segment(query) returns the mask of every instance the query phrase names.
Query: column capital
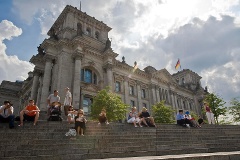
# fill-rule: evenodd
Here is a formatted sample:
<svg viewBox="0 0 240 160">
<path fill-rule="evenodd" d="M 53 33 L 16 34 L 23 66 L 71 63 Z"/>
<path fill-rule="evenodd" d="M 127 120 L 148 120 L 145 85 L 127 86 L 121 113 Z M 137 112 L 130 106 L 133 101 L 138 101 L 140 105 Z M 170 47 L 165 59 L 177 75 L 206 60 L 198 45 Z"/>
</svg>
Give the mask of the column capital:
<svg viewBox="0 0 240 160">
<path fill-rule="evenodd" d="M 149 88 L 151 89 L 155 89 L 156 87 L 156 85 L 154 84 L 149 84 Z"/>
<path fill-rule="evenodd" d="M 84 56 L 83 52 L 79 50 L 78 50 L 74 51 L 74 53 L 72 55 L 72 57 L 76 60 L 82 60 Z"/>
<path fill-rule="evenodd" d="M 56 57 L 52 55 L 46 54 L 45 54 L 43 58 L 44 60 L 44 61 L 48 62 L 52 62 L 55 61 Z"/>
<path fill-rule="evenodd" d="M 141 81 L 137 80 L 135 80 L 135 81 L 137 85 L 141 85 L 143 83 Z"/>
<path fill-rule="evenodd" d="M 108 69 L 112 70 L 113 66 L 111 63 L 106 63 L 108 64 L 103 65 L 103 69 L 108 70 Z"/>
<path fill-rule="evenodd" d="M 34 69 L 33 74 L 34 76 L 38 76 L 42 74 L 44 72 L 38 69 Z"/>
<path fill-rule="evenodd" d="M 129 77 L 128 76 L 124 76 L 124 81 L 128 81 L 127 82 L 129 81 Z"/>
</svg>

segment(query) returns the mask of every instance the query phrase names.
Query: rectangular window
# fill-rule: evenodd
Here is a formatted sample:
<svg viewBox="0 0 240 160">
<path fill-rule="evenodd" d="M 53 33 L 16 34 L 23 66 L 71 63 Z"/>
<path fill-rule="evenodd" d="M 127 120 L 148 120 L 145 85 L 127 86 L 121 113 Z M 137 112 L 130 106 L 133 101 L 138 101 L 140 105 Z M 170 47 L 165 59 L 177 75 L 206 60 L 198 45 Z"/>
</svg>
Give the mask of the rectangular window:
<svg viewBox="0 0 240 160">
<path fill-rule="evenodd" d="M 129 93 L 130 95 L 134 95 L 134 88 L 135 87 L 131 86 L 129 88 Z"/>
<path fill-rule="evenodd" d="M 135 101 L 131 100 L 130 103 L 132 104 L 130 104 L 132 107 L 135 106 Z"/>
<path fill-rule="evenodd" d="M 142 98 L 146 98 L 146 93 L 144 88 L 143 90 L 142 88 L 141 93 Z"/>
<path fill-rule="evenodd" d="M 120 92 L 121 90 L 120 82 L 116 81 L 115 86 L 115 90 L 116 92 Z"/>
</svg>

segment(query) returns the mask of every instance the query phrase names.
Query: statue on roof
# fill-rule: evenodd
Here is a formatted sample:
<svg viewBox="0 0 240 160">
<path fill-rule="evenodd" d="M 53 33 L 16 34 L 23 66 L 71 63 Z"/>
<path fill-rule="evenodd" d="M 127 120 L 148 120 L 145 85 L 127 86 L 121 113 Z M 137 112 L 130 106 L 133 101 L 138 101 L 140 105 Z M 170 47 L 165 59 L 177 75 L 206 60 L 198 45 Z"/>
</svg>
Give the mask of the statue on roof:
<svg viewBox="0 0 240 160">
<path fill-rule="evenodd" d="M 125 63 L 125 57 L 123 55 L 122 59 L 122 63 Z"/>
<path fill-rule="evenodd" d="M 44 50 L 41 46 L 40 44 L 37 48 L 38 50 L 38 54 L 42 55 L 46 55 L 45 54 Z"/>
<path fill-rule="evenodd" d="M 82 28 L 82 24 L 81 23 L 77 23 L 77 36 L 82 36 L 83 34 Z"/>
<path fill-rule="evenodd" d="M 109 38 L 108 38 L 106 42 L 105 49 L 103 50 L 107 51 L 106 50 L 111 48 L 111 42 Z"/>
<path fill-rule="evenodd" d="M 58 36 L 57 36 L 54 28 L 52 27 L 51 26 L 50 33 L 50 38 L 52 38 L 56 40 L 58 40 Z"/>
</svg>

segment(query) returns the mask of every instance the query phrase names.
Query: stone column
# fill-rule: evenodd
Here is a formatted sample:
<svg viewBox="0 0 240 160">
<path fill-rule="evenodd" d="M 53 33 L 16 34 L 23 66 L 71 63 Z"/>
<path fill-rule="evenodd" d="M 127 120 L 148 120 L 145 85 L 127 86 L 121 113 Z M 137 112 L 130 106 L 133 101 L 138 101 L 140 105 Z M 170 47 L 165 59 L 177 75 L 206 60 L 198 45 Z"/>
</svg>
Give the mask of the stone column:
<svg viewBox="0 0 240 160">
<path fill-rule="evenodd" d="M 49 95 L 49 89 L 51 77 L 52 61 L 52 59 L 48 57 L 46 57 L 45 70 L 44 68 L 43 84 L 41 94 L 41 99 L 40 106 L 39 106 L 41 111 L 46 111 L 47 109 L 47 99 Z"/>
<path fill-rule="evenodd" d="M 81 105 L 80 102 L 80 91 L 81 75 L 81 61 L 83 57 L 83 56 L 80 52 L 78 53 L 76 52 L 73 56 L 75 60 L 74 76 L 73 81 L 73 95 L 72 93 L 73 98 L 72 103 L 73 103 L 73 107 L 79 109 Z"/>
<path fill-rule="evenodd" d="M 136 81 L 137 87 L 137 95 L 138 107 L 138 111 L 141 111 L 142 107 L 142 99 L 141 92 L 140 81 Z"/>
<path fill-rule="evenodd" d="M 130 104 L 129 97 L 129 91 L 128 78 L 126 75 L 124 78 L 124 94 L 125 102 L 126 104 Z"/>
<path fill-rule="evenodd" d="M 43 78 L 41 75 L 39 78 L 39 85 L 37 97 L 37 100 L 35 104 L 37 104 L 37 106 L 40 106 L 41 98 L 41 93 L 43 82 Z"/>
<path fill-rule="evenodd" d="M 174 99 L 174 95 L 173 91 L 170 91 L 171 101 L 171 103 L 173 107 L 173 109 L 176 109 L 176 107 Z"/>
<path fill-rule="evenodd" d="M 39 79 L 40 71 L 39 71 L 35 69 L 33 73 L 34 77 L 33 78 L 33 84 L 31 90 L 31 99 L 33 99 L 36 103 L 37 99 L 37 95 L 38 89 Z"/>
<path fill-rule="evenodd" d="M 160 101 L 162 101 L 162 91 L 160 87 L 159 89 L 159 93 Z"/>
<path fill-rule="evenodd" d="M 156 100 L 156 96 L 155 85 L 151 85 L 152 97 L 152 101 L 153 99 L 152 104 L 155 104 Z"/>
<path fill-rule="evenodd" d="M 177 101 L 177 94 L 175 94 L 174 99 L 175 99 L 176 109 L 180 109 L 179 108 Z"/>
<path fill-rule="evenodd" d="M 160 102 L 159 89 L 157 86 L 156 90 L 157 102 Z"/>
<path fill-rule="evenodd" d="M 169 92 L 169 90 L 165 90 L 167 91 L 168 103 L 171 104 L 171 98 Z"/>
<path fill-rule="evenodd" d="M 106 69 L 107 77 L 107 86 L 111 86 L 110 87 L 111 92 L 113 90 L 112 79 L 113 79 L 112 68 L 113 67 L 112 64 L 108 63 L 104 66 L 105 71 Z"/>
</svg>

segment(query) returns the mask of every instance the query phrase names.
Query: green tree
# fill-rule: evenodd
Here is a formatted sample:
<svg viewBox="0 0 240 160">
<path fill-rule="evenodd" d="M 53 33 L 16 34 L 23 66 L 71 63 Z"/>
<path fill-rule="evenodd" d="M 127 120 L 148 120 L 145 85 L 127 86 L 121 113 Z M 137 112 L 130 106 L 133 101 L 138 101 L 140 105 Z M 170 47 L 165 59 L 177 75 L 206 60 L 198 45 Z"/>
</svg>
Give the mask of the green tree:
<svg viewBox="0 0 240 160">
<path fill-rule="evenodd" d="M 110 92 L 110 88 L 108 87 L 106 87 L 106 88 L 98 92 L 98 93 L 93 99 L 93 103 L 91 107 L 91 113 L 92 119 L 98 119 L 98 117 L 100 113 L 103 108 L 106 109 L 106 110 L 108 121 L 113 121 L 123 119 L 125 119 L 127 110 L 129 107 L 129 106 L 123 103 L 121 99 L 117 94 Z"/>
<path fill-rule="evenodd" d="M 229 107 L 229 112 L 232 116 L 233 114 L 233 122 L 240 122 L 240 102 L 238 98 L 233 98 L 230 102 L 231 105 L 233 105 Z"/>
<path fill-rule="evenodd" d="M 218 119 L 219 121 L 219 116 L 221 115 L 225 116 L 227 111 L 227 107 L 224 106 L 226 102 L 220 97 L 219 96 L 214 94 L 215 93 L 210 93 L 207 95 L 206 96 L 204 100 L 205 101 L 209 104 L 209 106 L 211 109 L 214 115 L 214 117 L 216 121 L 217 124 L 219 124 Z"/>
<path fill-rule="evenodd" d="M 169 107 L 164 105 L 165 102 L 163 101 L 161 101 L 156 104 L 152 106 L 154 117 L 155 122 L 158 123 L 167 123 L 167 124 L 175 122 L 173 115 L 174 111 L 175 110 L 173 110 Z"/>
</svg>

